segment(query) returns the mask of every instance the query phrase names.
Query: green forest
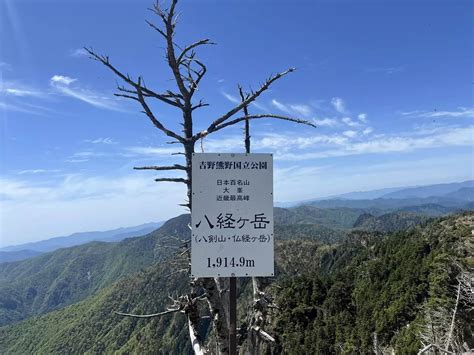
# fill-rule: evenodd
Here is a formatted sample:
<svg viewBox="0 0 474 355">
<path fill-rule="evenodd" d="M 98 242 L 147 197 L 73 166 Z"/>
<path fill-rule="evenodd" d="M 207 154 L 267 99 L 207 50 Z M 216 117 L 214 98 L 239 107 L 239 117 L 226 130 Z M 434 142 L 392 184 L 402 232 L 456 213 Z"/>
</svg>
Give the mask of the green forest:
<svg viewBox="0 0 474 355">
<path fill-rule="evenodd" d="M 280 222 L 277 226 L 276 264 L 277 274 L 275 278 L 266 280 L 264 287 L 276 306 L 269 311 L 266 331 L 274 337 L 275 343 L 262 341 L 255 345 L 261 353 L 280 354 L 372 353 L 375 345 L 380 354 L 390 352 L 416 354 L 429 339 L 435 345 L 445 338 L 453 316 L 455 329 L 451 337 L 452 346 L 472 346 L 473 315 L 471 290 L 455 305 L 461 276 L 473 267 L 473 239 L 474 213 L 464 213 L 436 219 L 419 218 L 413 224 L 414 216 L 403 213 L 379 216 L 377 223 L 363 224 L 367 228 L 334 229 L 309 223 L 311 215 L 301 221 L 298 208 L 276 212 Z M 11 324 L 0 328 L 0 350 L 6 354 L 35 353 L 52 354 L 75 353 L 141 353 L 186 354 L 192 353 L 185 315 L 177 313 L 149 319 L 139 319 L 120 316 L 114 312 L 144 314 L 165 311 L 171 297 L 186 292 L 189 282 L 187 273 L 174 272 L 183 262 L 172 247 L 172 236 L 187 233 L 188 214 L 166 222 L 158 231 L 147 236 L 110 244 L 110 250 L 96 243 L 53 252 L 28 260 L 7 264 L 7 268 L 2 268 L 1 289 L 2 322 Z M 239 330 L 242 352 L 246 346 L 246 328 L 245 309 L 251 306 L 251 284 L 244 277 L 239 284 Z M 208 334 L 208 345 L 212 349 L 212 332 L 209 319 L 201 319 L 201 331 Z M 400 231 L 381 232 L 379 227 L 384 224 L 386 229 L 391 229 L 399 223 Z M 436 318 L 441 311 L 448 316 L 443 320 Z M 434 327 L 437 334 L 428 331 Z"/>
</svg>

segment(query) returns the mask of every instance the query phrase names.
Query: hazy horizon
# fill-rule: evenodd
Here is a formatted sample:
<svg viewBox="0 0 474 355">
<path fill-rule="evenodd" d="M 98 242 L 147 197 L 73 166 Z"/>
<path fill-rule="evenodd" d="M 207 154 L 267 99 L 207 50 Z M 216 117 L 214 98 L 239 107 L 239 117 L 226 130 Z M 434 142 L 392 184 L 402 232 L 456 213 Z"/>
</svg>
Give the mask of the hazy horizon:
<svg viewBox="0 0 474 355">
<path fill-rule="evenodd" d="M 158 223 L 165 222 L 169 219 L 178 216 L 178 214 L 163 220 L 155 220 L 145 221 L 142 223 L 131 225 L 116 225 L 116 226 L 103 229 L 98 229 L 94 230 L 88 229 L 79 230 L 72 232 L 36 238 L 27 240 L 23 240 L 9 244 L 5 244 L 2 239 L 0 242 L 0 249 L 25 244 L 43 241 L 51 239 L 70 236 L 77 233 L 82 233 L 103 232 L 123 228 L 130 228 L 140 226 L 149 223 Z M 275 207 L 281 207 L 278 205 L 282 204 L 303 203 L 307 201 L 318 199 L 332 198 L 350 193 L 361 193 L 389 189 L 398 189 L 402 190 L 408 188 L 422 187 L 424 186 L 437 185 L 436 183 L 427 185 L 393 186 L 379 189 L 358 191 L 349 190 L 336 195 L 310 197 L 310 198 L 303 200 L 281 201 L 274 201 Z M 444 182 L 438 184 L 450 184 L 467 182 L 472 180 L 468 179 L 468 180 Z M 183 209 L 182 213 L 187 213 L 187 211 Z"/>
</svg>

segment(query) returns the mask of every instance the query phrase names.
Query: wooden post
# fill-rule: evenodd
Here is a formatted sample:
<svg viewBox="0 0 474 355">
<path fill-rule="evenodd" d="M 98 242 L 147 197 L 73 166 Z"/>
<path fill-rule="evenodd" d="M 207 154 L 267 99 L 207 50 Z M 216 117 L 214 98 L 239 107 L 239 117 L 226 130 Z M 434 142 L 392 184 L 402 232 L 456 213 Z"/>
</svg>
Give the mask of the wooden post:
<svg viewBox="0 0 474 355">
<path fill-rule="evenodd" d="M 237 316 L 237 277 L 230 277 L 229 288 L 229 355 L 237 355 L 237 330 L 236 326 Z M 249 121 L 247 118 L 245 121 L 245 143 L 246 153 L 250 153 L 250 146 Z M 246 100 L 242 89 L 239 85 L 239 90 L 242 101 Z M 247 106 L 244 106 L 243 108 L 245 116 L 248 116 Z"/>
<path fill-rule="evenodd" d="M 229 290 L 229 355 L 237 355 L 237 333 L 236 329 L 237 313 L 237 287 L 236 283 L 237 279 L 236 277 L 230 277 Z"/>
</svg>

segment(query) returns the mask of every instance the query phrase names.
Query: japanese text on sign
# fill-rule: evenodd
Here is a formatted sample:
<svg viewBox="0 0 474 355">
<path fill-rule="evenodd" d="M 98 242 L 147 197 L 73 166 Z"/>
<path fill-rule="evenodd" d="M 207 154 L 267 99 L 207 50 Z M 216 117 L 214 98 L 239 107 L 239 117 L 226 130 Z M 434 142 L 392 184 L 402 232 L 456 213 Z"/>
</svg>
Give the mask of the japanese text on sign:
<svg viewBox="0 0 474 355">
<path fill-rule="evenodd" d="M 273 232 L 273 163 L 271 154 L 225 154 L 204 153 L 193 155 L 193 167 L 192 180 L 193 184 L 192 207 L 192 243 L 191 247 L 192 263 L 191 267 L 192 275 L 197 277 L 260 276 L 272 276 L 274 271 L 273 248 L 274 243 Z"/>
</svg>

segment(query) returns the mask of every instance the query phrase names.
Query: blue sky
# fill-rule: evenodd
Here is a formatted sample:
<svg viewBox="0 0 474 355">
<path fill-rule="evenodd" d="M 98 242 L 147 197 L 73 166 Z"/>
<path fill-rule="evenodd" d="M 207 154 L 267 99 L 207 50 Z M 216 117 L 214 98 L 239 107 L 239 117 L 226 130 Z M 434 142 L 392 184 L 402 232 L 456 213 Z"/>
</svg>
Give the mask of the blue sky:
<svg viewBox="0 0 474 355">
<path fill-rule="evenodd" d="M 473 178 L 473 6 L 471 1 L 185 1 L 178 4 L 182 14 L 177 29 L 177 42 L 185 44 L 209 37 L 219 45 L 200 49 L 199 57 L 209 68 L 196 96 L 212 104 L 195 114 L 195 130 L 205 129 L 208 123 L 232 107 L 237 97 L 237 84 L 254 89 L 271 74 L 296 66 L 297 71 L 275 83 L 250 109 L 252 113 L 272 113 L 299 117 L 314 121 L 319 127 L 315 129 L 286 122 L 263 120 L 251 124 L 254 152 L 270 152 L 275 154 L 275 200 L 294 201 L 358 190 L 467 180 Z M 158 21 L 147 9 L 152 1 L 5 0 L 0 3 L 0 76 L 1 163 L 0 220 L 1 246 L 88 230 L 100 230 L 166 219 L 184 211 L 177 205 L 184 199 L 184 187 L 174 184 L 156 184 L 153 177 L 167 175 L 132 170 L 132 166 L 180 162 L 180 158 L 169 154 L 176 151 L 139 111 L 138 105 L 114 97 L 116 78 L 104 67 L 88 58 L 80 48 L 91 45 L 97 52 L 109 55 L 113 63 L 133 76 L 143 75 L 148 85 L 159 91 L 171 87 L 171 75 L 164 61 L 164 45 L 160 36 L 146 25 L 145 19 Z M 241 127 L 235 127 L 204 139 L 205 152 L 240 152 L 244 149 Z M 157 116 L 171 128 L 179 129 L 179 113 L 171 108 L 158 104 L 153 106 Z"/>
</svg>

